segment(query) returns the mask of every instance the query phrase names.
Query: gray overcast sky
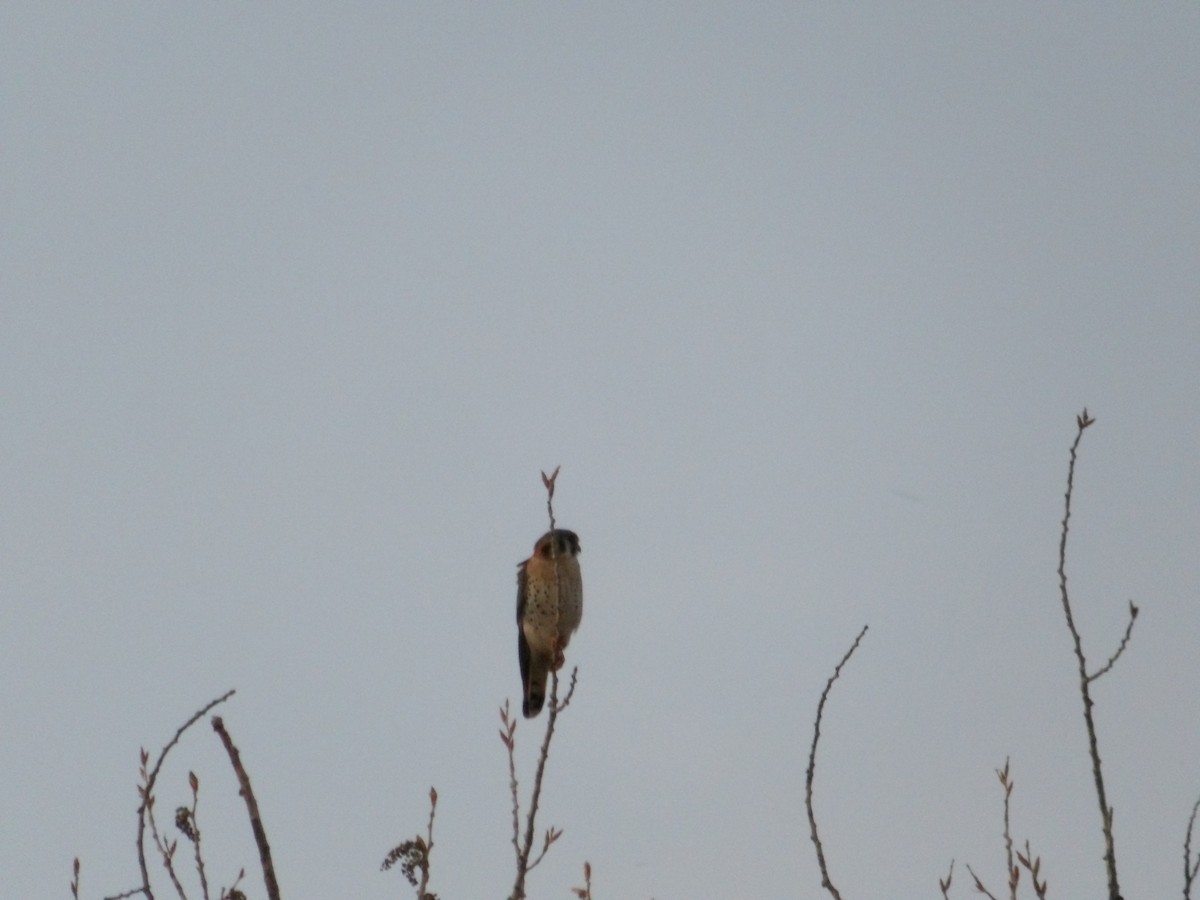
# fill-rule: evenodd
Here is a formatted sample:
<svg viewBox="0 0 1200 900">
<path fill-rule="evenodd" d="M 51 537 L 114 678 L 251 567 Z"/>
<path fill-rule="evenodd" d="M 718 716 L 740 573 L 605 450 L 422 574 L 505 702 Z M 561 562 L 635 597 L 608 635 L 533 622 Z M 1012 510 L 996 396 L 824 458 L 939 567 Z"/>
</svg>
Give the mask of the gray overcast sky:
<svg viewBox="0 0 1200 900">
<path fill-rule="evenodd" d="M 239 694 L 221 710 L 255 782 L 286 897 L 407 897 L 400 874 L 377 871 L 386 850 L 424 825 L 430 784 L 440 792 L 432 889 L 445 899 L 500 896 L 512 885 L 507 770 L 495 710 L 518 693 L 514 570 L 546 525 L 539 471 L 560 464 L 558 519 L 581 534 L 587 611 L 569 654 L 581 681 L 554 745 L 541 824 L 566 830 L 530 883 L 534 897 L 566 897 L 590 859 L 597 898 L 816 897 L 821 893 L 801 801 L 811 720 L 823 682 L 864 622 L 872 627 L 828 707 L 816 791 L 830 865 L 846 898 L 929 897 L 955 857 L 957 897 L 971 896 L 964 861 L 1002 890 L 1001 799 L 993 770 L 1013 757 L 1015 836 L 1031 839 L 1056 897 L 1099 896 L 1102 846 L 1069 641 L 1057 597 L 1056 548 L 1068 447 L 1084 404 L 1099 419 L 1082 444 L 1071 571 L 1078 621 L 1096 660 L 1113 651 L 1133 598 L 1143 609 L 1128 652 L 1095 692 L 1126 897 L 1178 896 L 1183 825 L 1200 787 L 1200 553 L 1200 8 L 1193 4 L 568 4 L 62 3 L 9 1 L 0 22 L 0 895 L 62 898 L 77 853 L 91 899 L 134 886 L 137 748 L 158 749 L 194 710 L 232 686 Z M 164 815 L 185 799 L 187 770 L 197 771 L 214 884 L 247 867 L 250 896 L 263 897 L 245 816 L 216 738 L 204 724 L 178 746 L 159 788 Z M 539 728 L 520 726 L 520 762 L 526 785 Z"/>
</svg>

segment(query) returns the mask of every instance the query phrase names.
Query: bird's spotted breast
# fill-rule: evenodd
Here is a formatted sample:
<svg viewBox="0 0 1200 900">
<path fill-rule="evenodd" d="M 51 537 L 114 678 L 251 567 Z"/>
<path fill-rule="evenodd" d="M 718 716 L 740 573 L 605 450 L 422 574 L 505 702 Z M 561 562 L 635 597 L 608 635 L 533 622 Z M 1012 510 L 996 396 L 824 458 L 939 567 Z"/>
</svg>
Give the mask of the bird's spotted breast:
<svg viewBox="0 0 1200 900">
<path fill-rule="evenodd" d="M 559 649 L 566 647 L 581 618 L 582 594 L 578 563 L 572 556 L 564 556 L 556 560 L 534 557 L 526 565 L 526 587 L 524 617 L 523 621 L 526 637 L 533 648 L 551 650 L 556 642 Z"/>
</svg>

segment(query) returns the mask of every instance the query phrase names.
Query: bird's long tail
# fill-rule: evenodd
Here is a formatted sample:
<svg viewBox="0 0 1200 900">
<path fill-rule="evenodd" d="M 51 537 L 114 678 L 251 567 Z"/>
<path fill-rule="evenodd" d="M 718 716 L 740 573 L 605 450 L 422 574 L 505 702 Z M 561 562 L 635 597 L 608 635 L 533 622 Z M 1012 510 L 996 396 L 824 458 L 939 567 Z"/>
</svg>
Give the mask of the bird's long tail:
<svg viewBox="0 0 1200 900">
<path fill-rule="evenodd" d="M 542 709 L 545 701 L 546 686 L 549 669 L 548 661 L 543 654 L 529 654 L 532 658 L 528 660 L 528 665 L 523 667 L 524 700 L 523 705 L 523 713 L 526 718 L 536 717 Z"/>
</svg>

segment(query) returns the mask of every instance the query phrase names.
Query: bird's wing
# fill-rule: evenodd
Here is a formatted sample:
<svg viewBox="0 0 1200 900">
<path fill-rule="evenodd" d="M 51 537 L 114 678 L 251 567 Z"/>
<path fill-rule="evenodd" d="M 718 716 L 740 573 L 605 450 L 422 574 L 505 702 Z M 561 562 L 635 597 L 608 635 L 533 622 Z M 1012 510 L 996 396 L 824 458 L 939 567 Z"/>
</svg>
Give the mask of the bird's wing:
<svg viewBox="0 0 1200 900">
<path fill-rule="evenodd" d="M 526 603 L 527 587 L 528 580 L 527 569 L 528 560 L 518 563 L 517 580 L 518 589 L 517 596 L 516 619 L 519 626 L 521 625 L 524 615 Z"/>
<path fill-rule="evenodd" d="M 516 617 L 518 629 L 518 649 L 519 667 L 524 693 L 527 699 L 529 685 L 531 658 L 531 649 L 524 634 L 523 621 L 525 610 L 528 584 L 527 561 L 519 564 L 517 576 L 518 587 Z"/>
</svg>

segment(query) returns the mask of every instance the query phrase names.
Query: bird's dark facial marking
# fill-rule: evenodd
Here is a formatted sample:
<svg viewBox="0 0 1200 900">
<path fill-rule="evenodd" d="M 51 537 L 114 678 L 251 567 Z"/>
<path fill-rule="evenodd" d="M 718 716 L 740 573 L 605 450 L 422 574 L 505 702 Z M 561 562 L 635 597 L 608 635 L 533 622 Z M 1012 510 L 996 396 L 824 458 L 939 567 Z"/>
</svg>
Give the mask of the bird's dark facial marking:
<svg viewBox="0 0 1200 900">
<path fill-rule="evenodd" d="M 577 555 L 580 551 L 580 545 L 578 537 L 574 532 L 564 529 L 560 529 L 543 535 L 535 547 L 535 555 L 548 559 L 561 555 Z"/>
</svg>

